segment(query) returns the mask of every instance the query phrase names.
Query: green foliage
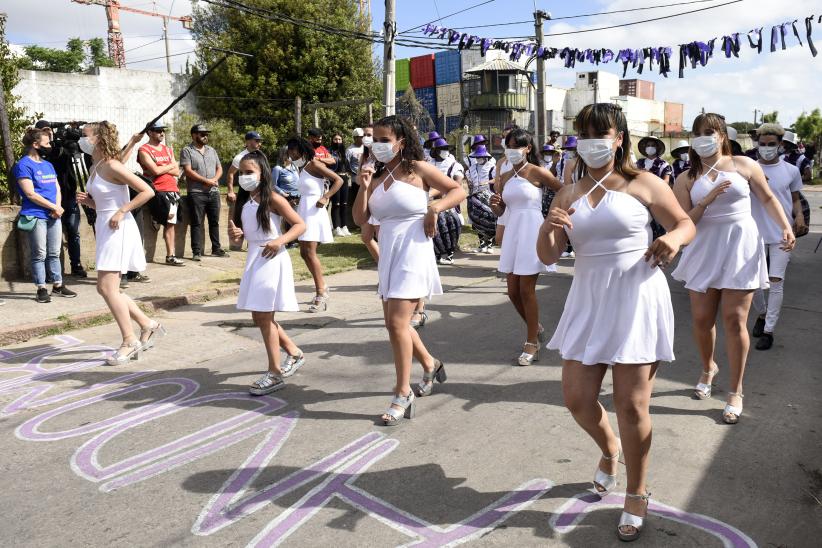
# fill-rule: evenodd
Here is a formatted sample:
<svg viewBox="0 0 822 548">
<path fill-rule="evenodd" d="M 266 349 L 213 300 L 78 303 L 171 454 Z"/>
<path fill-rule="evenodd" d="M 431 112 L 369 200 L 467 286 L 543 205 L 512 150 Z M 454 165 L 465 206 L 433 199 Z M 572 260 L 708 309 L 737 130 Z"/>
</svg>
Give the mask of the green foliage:
<svg viewBox="0 0 822 548">
<path fill-rule="evenodd" d="M 778 123 L 778 111 L 774 111 L 770 113 L 763 113 L 762 118 L 762 122 L 765 123 Z"/>
<path fill-rule="evenodd" d="M 198 44 L 198 63 L 194 74 L 201 73 L 223 55 L 205 47 L 214 46 L 251 53 L 253 58 L 232 56 L 198 88 L 198 108 L 206 117 L 230 119 L 237 130 L 267 126 L 271 129 L 271 142 L 265 142 L 267 148 L 280 144 L 295 133 L 294 100 L 297 96 L 303 98 L 303 130 L 313 126 L 308 104 L 359 98 L 375 98 L 375 109 L 379 108 L 381 85 L 376 75 L 370 42 L 355 40 L 244 14 L 229 8 L 210 5 L 200 5 L 194 9 L 194 36 Z M 311 2 L 296 2 L 292 0 L 249 0 L 246 4 L 340 28 L 359 30 L 358 3 L 354 0 L 315 0 Z M 367 116 L 367 106 L 328 108 L 319 110 L 320 125 L 328 135 L 337 130 L 347 137 L 352 128 L 363 125 Z"/>
<path fill-rule="evenodd" d="M 755 130 L 758 126 L 750 122 L 733 122 L 727 125 L 736 128 L 740 135 L 747 134 L 751 130 Z"/>
<path fill-rule="evenodd" d="M 794 125 L 796 132 L 801 139 L 806 142 L 811 142 L 817 145 L 817 149 L 822 143 L 822 115 L 819 108 L 813 110 L 810 114 L 802 113 L 797 119 Z"/>
<path fill-rule="evenodd" d="M 70 38 L 65 50 L 34 45 L 25 47 L 25 56 L 21 61 L 21 68 L 32 70 L 40 70 L 65 73 L 82 72 L 91 68 L 101 66 L 113 66 L 113 62 L 108 57 L 105 44 L 101 38 L 97 38 L 86 41 L 76 38 Z"/>
</svg>

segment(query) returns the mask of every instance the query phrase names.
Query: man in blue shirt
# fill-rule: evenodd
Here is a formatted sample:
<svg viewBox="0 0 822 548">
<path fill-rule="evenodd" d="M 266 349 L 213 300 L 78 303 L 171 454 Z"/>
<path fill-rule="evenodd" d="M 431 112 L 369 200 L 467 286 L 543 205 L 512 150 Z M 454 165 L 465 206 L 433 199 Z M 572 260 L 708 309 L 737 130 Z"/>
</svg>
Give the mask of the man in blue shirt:
<svg viewBox="0 0 822 548">
<path fill-rule="evenodd" d="M 19 227 L 28 232 L 30 246 L 32 273 L 37 290 L 36 301 L 43 303 L 50 302 L 51 298 L 46 287 L 46 267 L 53 283 L 52 295 L 56 295 L 70 298 L 75 297 L 76 293 L 66 288 L 62 280 L 62 270 L 59 256 L 62 243 L 62 225 L 60 219 L 64 211 L 61 205 L 61 196 L 57 176 L 53 165 L 45 159 L 51 152 L 49 134 L 37 128 L 28 129 L 23 139 L 26 155 L 15 164 L 12 172 L 22 199 Z"/>
</svg>

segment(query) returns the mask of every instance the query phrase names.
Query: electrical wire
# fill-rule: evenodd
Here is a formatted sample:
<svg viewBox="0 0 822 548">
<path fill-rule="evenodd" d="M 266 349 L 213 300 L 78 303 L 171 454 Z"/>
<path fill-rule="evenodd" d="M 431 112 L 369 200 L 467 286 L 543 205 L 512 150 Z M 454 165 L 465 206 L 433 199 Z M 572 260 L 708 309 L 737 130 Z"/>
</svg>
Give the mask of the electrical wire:
<svg viewBox="0 0 822 548">
<path fill-rule="evenodd" d="M 149 45 L 154 44 L 163 40 L 163 37 L 160 37 L 160 38 L 135 47 L 127 49 L 122 53 L 126 53 L 140 49 Z"/>
<path fill-rule="evenodd" d="M 445 19 L 458 14 L 477 8 L 495 1 L 496 0 L 487 0 L 468 7 L 458 11 L 449 14 L 445 16 L 435 20 L 412 27 L 404 31 L 397 33 L 400 34 L 405 34 L 411 31 L 424 26 L 435 22 L 439 20 Z"/>
<path fill-rule="evenodd" d="M 187 55 L 192 53 L 196 53 L 195 49 L 190 51 L 182 52 L 177 53 L 168 55 L 168 56 L 164 55 L 156 57 L 149 58 L 136 60 L 132 61 L 127 61 L 126 64 L 133 64 L 151 61 L 160 59 L 164 59 L 167 57 L 174 57 L 183 55 Z"/>
</svg>

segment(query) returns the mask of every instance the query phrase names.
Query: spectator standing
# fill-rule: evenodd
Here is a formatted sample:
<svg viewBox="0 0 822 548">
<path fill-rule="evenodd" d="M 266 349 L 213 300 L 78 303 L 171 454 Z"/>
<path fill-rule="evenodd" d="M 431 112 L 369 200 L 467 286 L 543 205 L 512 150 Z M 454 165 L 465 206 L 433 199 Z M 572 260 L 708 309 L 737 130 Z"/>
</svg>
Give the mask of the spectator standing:
<svg viewBox="0 0 822 548">
<path fill-rule="evenodd" d="M 674 158 L 674 161 L 672 165 L 672 173 L 674 180 L 690 168 L 690 162 L 689 155 L 690 145 L 687 140 L 679 140 L 676 144 L 675 148 L 670 152 Z"/>
<path fill-rule="evenodd" d="M 318 160 L 330 169 L 334 169 L 336 162 L 327 148 L 323 144 L 323 131 L 319 128 L 311 128 L 308 132 L 308 140 L 314 149 L 314 159 Z"/>
<path fill-rule="evenodd" d="M 229 218 L 233 218 L 232 214 L 236 196 L 234 189 L 235 178 L 239 170 L 240 162 L 244 156 L 251 152 L 260 150 L 262 145 L 262 137 L 257 131 L 250 131 L 245 134 L 245 148 L 236 155 L 234 157 L 228 169 L 226 180 L 227 188 L 227 201 L 232 212 L 229 212 Z"/>
<path fill-rule="evenodd" d="M 643 171 L 648 171 L 665 181 L 669 186 L 673 187 L 672 172 L 672 167 L 662 157 L 665 151 L 665 145 L 660 139 L 650 136 L 641 138 L 638 144 L 638 149 L 645 157 L 636 162 L 636 167 Z"/>
<path fill-rule="evenodd" d="M 64 212 L 61 202 L 61 193 L 55 169 L 46 159 L 51 153 L 49 133 L 36 128 L 27 130 L 23 139 L 25 154 L 13 167 L 12 172 L 22 199 L 22 205 L 17 227 L 28 233 L 30 248 L 32 272 L 36 289 L 36 302 L 45 303 L 52 301 L 46 286 L 46 273 L 47 269 L 53 285 L 51 294 L 69 298 L 76 297 L 76 293 L 65 287 L 62 278 L 62 271 L 59 258 L 62 241 L 62 223 L 60 219 Z"/>
<path fill-rule="evenodd" d="M 138 151 L 138 162 L 143 169 L 143 175 L 152 181 L 155 191 L 155 195 L 150 204 L 154 221 L 163 226 L 163 236 L 166 248 L 165 264 L 173 266 L 184 266 L 184 262 L 176 256 L 175 237 L 175 229 L 178 219 L 178 207 L 181 200 L 177 179 L 180 174 L 180 168 L 174 157 L 173 150 L 163 143 L 166 127 L 156 122 L 146 130 L 150 141 L 142 145 Z"/>
<path fill-rule="evenodd" d="M 786 131 L 782 139 L 782 146 L 785 152 L 785 160 L 799 169 L 802 180 L 805 184 L 810 183 L 811 179 L 811 172 L 812 158 L 801 153 L 798 147 L 795 133 L 790 131 Z"/>
<path fill-rule="evenodd" d="M 334 235 L 337 236 L 351 236 L 349 229 L 348 231 L 346 213 L 348 206 L 349 187 L 350 183 L 349 172 L 347 164 L 347 153 L 341 134 L 334 134 L 330 151 L 331 155 L 335 161 L 333 169 L 342 179 L 343 183 L 339 190 L 331 198 L 331 217 Z"/>
<path fill-rule="evenodd" d="M 202 124 L 196 124 L 191 129 L 192 142 L 183 149 L 179 161 L 186 178 L 191 214 L 191 230 L 192 260 L 200 261 L 204 251 L 204 221 L 207 216 L 213 256 L 224 257 L 229 254 L 221 248 L 220 241 L 219 223 L 220 203 L 219 180 L 223 172 L 216 150 L 208 144 L 210 130 Z"/>
<path fill-rule="evenodd" d="M 361 159 L 364 153 L 363 137 L 365 134 L 363 128 L 355 128 L 352 133 L 353 143 L 347 148 L 345 153 L 348 170 L 349 178 L 352 183 L 349 193 L 349 202 L 353 205 L 355 199 L 359 189 L 359 184 L 357 184 L 357 178 L 359 174 L 360 164 Z"/>
</svg>

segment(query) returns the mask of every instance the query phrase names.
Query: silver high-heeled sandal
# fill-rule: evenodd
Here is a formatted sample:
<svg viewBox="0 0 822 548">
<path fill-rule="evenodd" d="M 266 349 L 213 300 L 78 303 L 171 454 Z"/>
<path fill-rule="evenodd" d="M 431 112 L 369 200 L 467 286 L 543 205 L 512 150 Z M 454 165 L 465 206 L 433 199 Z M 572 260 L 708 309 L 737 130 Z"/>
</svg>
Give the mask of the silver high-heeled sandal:
<svg viewBox="0 0 822 548">
<path fill-rule="evenodd" d="M 316 294 L 313 300 L 311 305 L 308 306 L 308 311 L 312 313 L 321 312 L 327 311 L 329 296 L 327 288 L 323 293 Z"/>
<path fill-rule="evenodd" d="M 524 342 L 524 348 L 517 360 L 518 366 L 530 366 L 534 362 L 539 360 L 540 343 Z M 530 347 L 536 349 L 533 354 L 526 352 L 525 348 Z"/>
<path fill-rule="evenodd" d="M 121 347 L 105 360 L 105 363 L 110 366 L 118 366 L 127 365 L 132 360 L 139 360 L 143 346 L 139 339 L 126 345 L 121 345 Z M 121 353 L 122 348 L 130 348 L 126 353 Z"/>
<path fill-rule="evenodd" d="M 729 400 L 731 396 L 738 396 L 740 399 L 740 406 L 738 407 L 730 405 L 730 403 L 726 403 L 722 416 L 723 421 L 727 424 L 737 424 L 741 416 L 743 409 L 741 401 L 744 397 L 742 393 L 728 392 Z"/>
<path fill-rule="evenodd" d="M 714 367 L 708 372 L 703 372 L 703 375 L 707 375 L 708 379 L 706 383 L 699 382 L 694 389 L 694 398 L 701 400 L 710 399 L 712 392 L 712 388 L 713 380 L 720 370 L 714 363 Z"/>
<path fill-rule="evenodd" d="M 157 339 L 161 338 L 167 335 L 167 330 L 160 323 L 155 321 L 154 326 L 147 329 L 141 329 L 140 338 L 140 343 L 141 341 L 143 351 L 153 348 Z M 146 333 L 149 334 L 147 339 L 143 343 L 143 338 Z"/>
<path fill-rule="evenodd" d="M 427 314 L 424 310 L 422 311 L 413 311 L 412 318 L 410 322 L 411 327 L 418 329 L 424 327 L 426 323 L 428 318 Z M 420 319 L 414 319 L 414 316 L 418 316 Z"/>
<path fill-rule="evenodd" d="M 644 495 L 632 494 L 626 493 L 626 498 L 642 499 L 646 504 L 646 512 L 645 516 L 638 516 L 625 511 L 622 512 L 617 531 L 618 536 L 621 541 L 630 542 L 638 539 L 643 529 L 645 519 L 647 516 L 647 510 L 651 493 L 646 492 Z M 633 531 L 629 530 L 623 528 L 633 528 Z"/>
<path fill-rule="evenodd" d="M 604 498 L 618 485 L 618 474 L 609 475 L 602 471 L 598 463 L 593 482 L 595 492 L 600 498 Z M 610 461 L 617 460 L 621 454 L 621 444 L 616 454 L 611 456 L 602 455 L 602 459 Z"/>
<path fill-rule="evenodd" d="M 407 396 L 395 395 L 391 401 L 391 405 L 396 405 L 402 409 L 398 409 L 390 406 L 384 414 L 390 418 L 383 420 L 383 426 L 396 426 L 404 419 L 412 419 L 415 414 L 415 396 L 412 389 Z"/>
<path fill-rule="evenodd" d="M 422 397 L 430 395 L 433 390 L 434 380 L 440 383 L 444 383 L 447 379 L 447 375 L 443 363 L 439 360 L 435 359 L 435 365 L 432 371 L 423 373 L 422 381 L 417 386 L 415 392 L 418 397 Z"/>
</svg>

